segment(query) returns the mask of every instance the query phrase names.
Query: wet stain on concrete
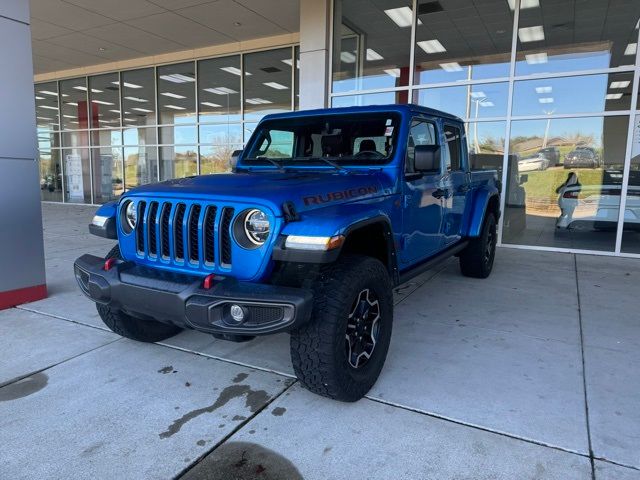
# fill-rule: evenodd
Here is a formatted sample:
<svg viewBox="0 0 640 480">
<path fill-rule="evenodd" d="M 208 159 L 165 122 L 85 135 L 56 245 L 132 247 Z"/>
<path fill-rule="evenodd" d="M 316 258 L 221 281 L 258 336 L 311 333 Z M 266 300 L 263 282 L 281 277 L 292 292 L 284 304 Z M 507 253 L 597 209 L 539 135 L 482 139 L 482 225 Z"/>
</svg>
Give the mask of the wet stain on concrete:
<svg viewBox="0 0 640 480">
<path fill-rule="evenodd" d="M 332 449 L 332 447 L 330 446 L 328 446 L 324 448 L 323 453 L 324 454 L 328 454 Z"/>
<path fill-rule="evenodd" d="M 248 433 L 251 434 L 255 434 L 256 431 L 252 429 L 251 431 L 250 429 Z"/>
<path fill-rule="evenodd" d="M 239 383 L 245 380 L 248 376 L 248 374 L 246 373 L 238 373 L 234 378 L 232 381 L 234 382 L 232 383 Z"/>
<path fill-rule="evenodd" d="M 173 366 L 166 366 L 156 371 L 159 373 L 166 374 L 171 373 L 175 370 L 173 370 Z"/>
<path fill-rule="evenodd" d="M 204 446 L 206 444 L 205 440 L 201 440 L 203 439 L 199 440 L 195 443 L 199 446 Z"/>
<path fill-rule="evenodd" d="M 273 409 L 271 413 L 275 416 L 281 416 L 286 412 L 286 408 L 282 407 L 277 407 Z"/>
<path fill-rule="evenodd" d="M 191 385 L 191 383 L 189 382 L 185 382 L 185 387 L 190 387 Z"/>
<path fill-rule="evenodd" d="M 303 480 L 303 477 L 291 461 L 279 454 L 262 446 L 248 442 L 227 442 L 216 449 L 185 474 L 182 478 L 186 480 L 226 480 L 230 479 L 239 480 Z"/>
<path fill-rule="evenodd" d="M 40 372 L 16 381 L 12 381 L 0 388 L 0 401 L 10 401 L 26 397 L 41 390 L 47 386 L 48 382 L 48 377 L 45 373 Z"/>
<path fill-rule="evenodd" d="M 246 420 L 247 417 L 239 415 L 235 415 L 232 419 L 234 421 L 241 421 Z"/>
<path fill-rule="evenodd" d="M 250 385 L 231 385 L 222 390 L 217 399 L 212 405 L 190 411 L 174 421 L 165 431 L 158 434 L 161 439 L 170 437 L 179 431 L 183 425 L 197 417 L 206 413 L 211 413 L 223 406 L 233 399 L 245 396 L 245 405 L 253 414 L 271 398 L 265 390 L 253 390 Z"/>
</svg>

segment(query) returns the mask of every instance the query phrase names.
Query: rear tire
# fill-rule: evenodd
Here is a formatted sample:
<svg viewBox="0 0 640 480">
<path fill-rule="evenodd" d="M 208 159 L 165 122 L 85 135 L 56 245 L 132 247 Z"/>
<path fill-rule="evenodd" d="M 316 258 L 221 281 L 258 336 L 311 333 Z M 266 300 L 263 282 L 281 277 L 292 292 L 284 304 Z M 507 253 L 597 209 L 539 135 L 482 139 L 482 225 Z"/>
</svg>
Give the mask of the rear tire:
<svg viewBox="0 0 640 480">
<path fill-rule="evenodd" d="M 291 357 L 296 376 L 307 389 L 317 394 L 341 401 L 354 402 L 363 397 L 376 382 L 385 361 L 391 337 L 393 318 L 392 282 L 385 266 L 377 259 L 359 255 L 345 255 L 336 262 L 323 268 L 314 284 L 314 307 L 310 321 L 291 333 L 290 345 Z"/>
<path fill-rule="evenodd" d="M 486 216 L 480 236 L 471 240 L 468 246 L 462 252 L 459 257 L 459 262 L 462 274 L 467 277 L 480 278 L 487 278 L 491 273 L 495 257 L 495 253 L 497 238 L 496 218 L 493 212 L 488 212 Z"/>
<path fill-rule="evenodd" d="M 105 305 L 96 304 L 97 310 L 102 320 L 109 329 L 122 336 L 131 339 L 144 342 L 155 342 L 164 340 L 173 336 L 180 332 L 181 328 L 151 320 L 144 320 L 133 317 L 121 311 Z M 119 246 L 115 246 L 107 255 L 105 258 L 113 258 L 122 259 Z"/>
</svg>

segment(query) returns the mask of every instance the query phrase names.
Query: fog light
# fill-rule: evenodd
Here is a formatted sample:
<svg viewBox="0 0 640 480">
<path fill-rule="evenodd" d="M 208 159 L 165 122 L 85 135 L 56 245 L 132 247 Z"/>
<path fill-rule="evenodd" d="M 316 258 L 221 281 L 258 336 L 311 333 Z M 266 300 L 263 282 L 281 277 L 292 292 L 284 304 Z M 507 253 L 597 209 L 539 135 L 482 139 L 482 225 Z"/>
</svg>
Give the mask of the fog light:
<svg viewBox="0 0 640 480">
<path fill-rule="evenodd" d="M 236 304 L 232 304 L 230 308 L 230 314 L 233 320 L 239 323 L 243 322 L 246 316 L 246 309 L 241 306 Z"/>
</svg>

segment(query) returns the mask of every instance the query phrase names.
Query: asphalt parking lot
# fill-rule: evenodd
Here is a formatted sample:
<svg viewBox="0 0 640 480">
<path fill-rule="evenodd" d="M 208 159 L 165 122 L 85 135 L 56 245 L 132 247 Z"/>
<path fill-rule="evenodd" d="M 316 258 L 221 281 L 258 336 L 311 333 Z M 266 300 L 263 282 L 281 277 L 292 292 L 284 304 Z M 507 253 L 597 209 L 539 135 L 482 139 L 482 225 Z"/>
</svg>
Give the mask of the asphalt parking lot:
<svg viewBox="0 0 640 480">
<path fill-rule="evenodd" d="M 253 478 L 318 479 L 364 478 L 387 479 L 573 479 L 624 480 L 640 478 L 640 321 L 638 317 L 639 260 L 499 248 L 493 275 L 486 281 L 463 278 L 453 260 L 397 289 L 394 333 L 385 369 L 367 398 L 353 404 L 338 403 L 308 393 L 295 381 L 289 359 L 287 335 L 277 335 L 239 344 L 220 341 L 199 332 L 185 331 L 161 344 L 141 344 L 118 337 L 104 327 L 92 303 L 81 295 L 73 277 L 72 261 L 82 253 L 105 254 L 114 242 L 90 236 L 86 226 L 96 208 L 43 204 L 49 298 L 0 313 L 0 478 L 21 479 Z"/>
</svg>

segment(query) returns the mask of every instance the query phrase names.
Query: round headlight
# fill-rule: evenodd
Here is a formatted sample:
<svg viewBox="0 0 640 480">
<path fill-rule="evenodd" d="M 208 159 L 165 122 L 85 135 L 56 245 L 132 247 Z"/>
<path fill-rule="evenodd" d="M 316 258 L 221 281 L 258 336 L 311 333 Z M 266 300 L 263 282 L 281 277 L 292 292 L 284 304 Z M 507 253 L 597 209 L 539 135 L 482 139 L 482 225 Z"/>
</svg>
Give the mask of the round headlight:
<svg viewBox="0 0 640 480">
<path fill-rule="evenodd" d="M 268 238 L 270 231 L 270 223 L 267 214 L 261 210 L 257 209 L 254 209 L 247 212 L 244 219 L 244 230 L 247 237 L 254 245 L 262 245 Z"/>
<path fill-rule="evenodd" d="M 125 208 L 125 218 L 128 226 L 131 230 L 135 229 L 137 222 L 137 210 L 133 201 L 129 201 Z"/>
</svg>

